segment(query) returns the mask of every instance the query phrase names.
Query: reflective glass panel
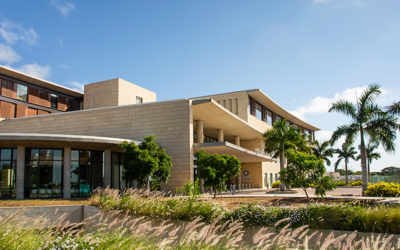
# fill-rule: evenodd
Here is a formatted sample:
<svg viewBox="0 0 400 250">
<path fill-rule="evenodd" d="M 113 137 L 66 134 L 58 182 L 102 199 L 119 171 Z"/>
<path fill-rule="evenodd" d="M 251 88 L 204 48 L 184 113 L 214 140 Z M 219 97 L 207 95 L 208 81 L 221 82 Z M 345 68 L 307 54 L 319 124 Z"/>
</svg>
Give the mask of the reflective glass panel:
<svg viewBox="0 0 400 250">
<path fill-rule="evenodd" d="M 79 150 L 72 150 L 71 153 L 71 160 L 74 161 L 79 161 Z"/>
<path fill-rule="evenodd" d="M 12 150 L 13 149 L 1 149 L 1 157 L 0 159 L 3 160 L 11 160 L 12 158 L 12 154 L 11 156 Z"/>
<path fill-rule="evenodd" d="M 90 189 L 91 171 L 90 163 L 80 163 L 80 178 L 79 191 L 81 196 L 85 196 L 84 197 L 89 195 L 91 190 Z"/>
<path fill-rule="evenodd" d="M 80 151 L 80 162 L 85 162 L 90 161 L 91 157 L 91 152 L 89 151 Z"/>
<path fill-rule="evenodd" d="M 79 182 L 79 178 L 78 180 L 79 174 L 79 162 L 71 162 L 71 196 L 73 197 L 78 196 Z"/>
<path fill-rule="evenodd" d="M 102 187 L 103 177 L 103 162 L 93 162 L 92 167 L 92 190 L 93 190 L 99 187 Z"/>
<path fill-rule="evenodd" d="M 115 189 L 119 189 L 119 184 L 120 186 L 119 179 L 119 164 L 117 163 L 113 163 L 112 166 L 112 188 Z"/>
<path fill-rule="evenodd" d="M 53 160 L 62 161 L 63 159 L 63 151 L 61 150 L 54 150 Z"/>
<path fill-rule="evenodd" d="M 48 160 L 52 160 L 53 158 L 53 150 L 51 149 L 40 149 L 39 154 L 39 160 L 43 161 L 44 159 L 44 161 Z"/>
<path fill-rule="evenodd" d="M 25 166 L 25 184 L 24 182 L 25 190 L 25 198 L 38 198 L 38 184 L 37 186 L 38 180 L 38 162 L 36 161 L 30 161 L 32 162 L 28 162 Z"/>
<path fill-rule="evenodd" d="M 21 84 L 17 84 L 17 99 L 24 101 L 27 101 L 28 89 L 28 87 L 26 86 Z"/>
</svg>

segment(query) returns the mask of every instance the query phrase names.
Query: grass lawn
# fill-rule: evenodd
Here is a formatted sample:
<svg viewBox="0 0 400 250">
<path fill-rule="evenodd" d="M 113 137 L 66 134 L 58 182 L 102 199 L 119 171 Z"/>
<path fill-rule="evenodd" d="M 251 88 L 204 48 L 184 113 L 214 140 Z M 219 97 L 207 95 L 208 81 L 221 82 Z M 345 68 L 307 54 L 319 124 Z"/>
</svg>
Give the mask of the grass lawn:
<svg viewBox="0 0 400 250">
<path fill-rule="evenodd" d="M 61 205 L 76 205 L 89 204 L 89 199 L 32 199 L 28 200 L 0 200 L 0 207 L 11 207 L 30 206 L 40 206 Z"/>
</svg>

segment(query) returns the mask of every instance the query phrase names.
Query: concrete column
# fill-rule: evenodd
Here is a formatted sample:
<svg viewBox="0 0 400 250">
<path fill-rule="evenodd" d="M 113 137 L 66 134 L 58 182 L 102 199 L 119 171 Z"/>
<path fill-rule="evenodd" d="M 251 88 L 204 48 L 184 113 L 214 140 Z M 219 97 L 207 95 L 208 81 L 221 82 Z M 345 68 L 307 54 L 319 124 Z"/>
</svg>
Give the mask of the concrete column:
<svg viewBox="0 0 400 250">
<path fill-rule="evenodd" d="M 222 129 L 218 129 L 218 142 L 223 142 L 224 140 L 224 133 Z"/>
<path fill-rule="evenodd" d="M 111 187 L 111 150 L 107 149 L 105 150 L 104 151 L 104 177 L 103 188 L 110 187 Z"/>
<path fill-rule="evenodd" d="M 236 136 L 234 137 L 235 141 L 235 145 L 240 146 L 240 137 L 238 136 Z"/>
<path fill-rule="evenodd" d="M 200 179 L 199 182 L 200 190 L 201 194 L 204 194 L 205 190 L 204 192 L 204 179 Z"/>
<path fill-rule="evenodd" d="M 17 158 L 16 177 L 16 199 L 20 200 L 23 199 L 24 199 L 24 183 L 25 163 L 25 147 L 23 146 L 18 146 L 17 149 Z"/>
<path fill-rule="evenodd" d="M 203 126 L 203 121 L 199 120 L 197 120 L 197 143 L 203 143 L 204 141 Z"/>
<path fill-rule="evenodd" d="M 69 147 L 65 147 L 64 150 L 63 170 L 63 198 L 66 199 L 70 199 L 71 197 L 71 148 Z"/>
</svg>

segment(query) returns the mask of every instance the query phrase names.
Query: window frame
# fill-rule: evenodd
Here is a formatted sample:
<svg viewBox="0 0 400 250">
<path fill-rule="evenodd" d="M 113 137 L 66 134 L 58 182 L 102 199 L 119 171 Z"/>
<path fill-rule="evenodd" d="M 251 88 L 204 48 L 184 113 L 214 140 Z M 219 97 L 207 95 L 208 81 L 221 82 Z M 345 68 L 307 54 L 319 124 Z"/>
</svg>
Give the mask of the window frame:
<svg viewBox="0 0 400 250">
<path fill-rule="evenodd" d="M 23 84 L 17 83 L 16 99 L 27 102 L 28 100 L 28 94 L 29 94 L 28 90 L 28 86 Z M 20 86 L 21 88 L 25 87 L 26 89 L 25 95 L 25 99 L 20 98 L 20 96 L 24 96 L 19 94 Z"/>
<path fill-rule="evenodd" d="M 2 162 L 10 162 L 10 169 L 13 170 L 13 174 L 10 174 L 9 179 L 7 178 L 11 185 L 4 190 L 8 191 L 4 197 L 0 196 L 0 200 L 7 199 L 16 199 L 16 176 L 17 156 L 17 149 L 13 148 L 1 148 L 0 151 L 0 167 Z M 2 150 L 11 150 L 10 158 L 4 159 L 2 159 Z M 14 193 L 13 191 L 14 188 Z"/>
</svg>

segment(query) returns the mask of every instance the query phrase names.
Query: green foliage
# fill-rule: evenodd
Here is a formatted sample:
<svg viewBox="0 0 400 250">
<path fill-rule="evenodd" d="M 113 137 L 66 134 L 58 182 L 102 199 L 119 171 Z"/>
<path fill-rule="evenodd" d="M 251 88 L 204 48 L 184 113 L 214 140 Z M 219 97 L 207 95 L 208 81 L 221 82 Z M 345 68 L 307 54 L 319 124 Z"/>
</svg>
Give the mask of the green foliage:
<svg viewBox="0 0 400 250">
<path fill-rule="evenodd" d="M 392 176 L 397 174 L 397 176 L 400 172 L 400 168 L 392 166 L 391 167 L 387 167 L 381 170 L 382 175 L 387 176 Z"/>
<path fill-rule="evenodd" d="M 315 156 L 300 152 L 296 152 L 292 150 L 288 150 L 286 153 L 288 164 L 286 168 L 280 171 L 280 180 L 284 182 L 292 185 L 301 187 L 304 191 L 308 199 L 307 188 L 312 187 L 316 187 L 315 194 L 322 197 L 326 195 L 326 191 L 331 191 L 335 188 L 335 184 L 333 182 L 330 177 L 324 176 L 326 171 L 323 160 L 319 159 Z"/>
<path fill-rule="evenodd" d="M 400 184 L 398 183 L 394 183 L 380 182 L 368 186 L 368 188 L 365 194 L 366 196 L 381 197 L 399 197 L 400 195 Z"/>
<path fill-rule="evenodd" d="M 279 188 L 281 183 L 280 181 L 275 181 L 277 182 L 273 182 L 271 187 L 274 188 Z"/>
<path fill-rule="evenodd" d="M 176 188 L 176 193 L 185 195 L 191 197 L 195 197 L 201 195 L 199 183 L 199 179 L 195 179 L 197 180 L 194 182 L 189 181 L 191 180 L 187 180 L 187 184 L 183 187 Z"/>
<path fill-rule="evenodd" d="M 123 162 L 125 171 L 123 173 L 123 179 L 130 183 L 134 180 L 137 180 L 139 186 L 143 186 L 149 179 L 151 175 L 152 179 L 157 183 L 168 182 L 168 178 L 171 173 L 171 169 L 172 165 L 171 158 L 167 155 L 165 150 L 159 150 L 158 144 L 154 142 L 155 138 L 152 134 L 144 138 L 144 141 L 139 146 L 132 142 L 133 143 L 123 142 L 117 146 L 124 151 L 124 160 Z"/>
<path fill-rule="evenodd" d="M 340 181 L 334 180 L 332 181 L 334 182 L 336 186 L 346 186 L 346 185 L 345 181 L 339 180 Z"/>
<path fill-rule="evenodd" d="M 216 195 L 218 189 L 222 192 L 225 187 L 226 186 L 222 184 L 227 180 L 229 180 L 231 176 L 236 176 L 240 171 L 240 162 L 234 155 L 230 156 L 226 154 L 222 155 L 216 154 L 207 154 L 204 149 L 194 154 L 197 159 L 196 164 L 198 169 L 199 177 L 204 179 L 204 187 L 211 187 L 215 190 L 214 195 L 215 199 Z"/>
</svg>

